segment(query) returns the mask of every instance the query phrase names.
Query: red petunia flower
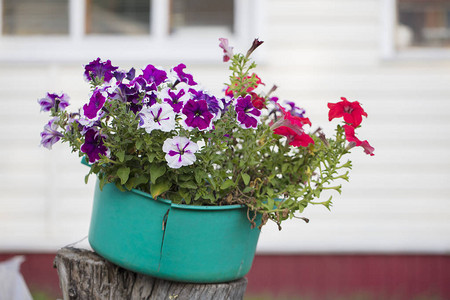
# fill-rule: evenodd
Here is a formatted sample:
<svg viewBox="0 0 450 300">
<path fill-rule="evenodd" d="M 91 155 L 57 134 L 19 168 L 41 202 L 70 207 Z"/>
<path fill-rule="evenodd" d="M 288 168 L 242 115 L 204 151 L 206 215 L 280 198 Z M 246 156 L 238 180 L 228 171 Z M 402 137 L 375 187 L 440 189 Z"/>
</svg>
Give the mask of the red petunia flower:
<svg viewBox="0 0 450 300">
<path fill-rule="evenodd" d="M 274 133 L 280 135 L 286 136 L 288 141 L 289 145 L 296 147 L 303 146 L 301 147 L 306 147 L 310 144 L 314 144 L 314 140 L 307 134 L 302 131 L 296 130 L 292 128 L 285 126 L 281 126 L 274 129 Z"/>
<path fill-rule="evenodd" d="M 335 118 L 343 117 L 345 122 L 352 126 L 356 128 L 361 124 L 362 120 L 362 116 L 367 117 L 367 113 L 363 109 L 360 104 L 356 101 L 352 102 L 348 101 L 345 97 L 341 97 L 342 101 L 337 103 L 328 103 L 329 110 L 329 121 Z"/>
<path fill-rule="evenodd" d="M 310 144 L 314 144 L 314 141 L 308 134 L 304 133 L 303 127 L 305 124 L 312 125 L 308 118 L 303 118 L 296 116 L 292 116 L 289 111 L 288 113 L 281 105 L 277 104 L 283 113 L 283 119 L 281 119 L 272 125 L 271 127 L 275 134 L 286 136 L 288 140 L 289 145 L 297 147 L 301 146 L 305 147 Z"/>
<path fill-rule="evenodd" d="M 371 155 L 369 156 L 374 156 L 374 147 L 373 147 L 369 144 L 367 140 L 364 141 L 360 143 L 362 144 L 359 146 L 363 147 L 365 153 Z"/>
<path fill-rule="evenodd" d="M 362 141 L 357 138 L 355 134 L 355 128 L 349 125 L 344 125 L 343 127 L 345 131 L 346 139 L 348 141 L 356 146 L 360 146 L 363 148 L 365 153 L 370 155 L 373 156 L 374 154 L 374 147 L 371 146 L 367 140 Z"/>
<path fill-rule="evenodd" d="M 252 99 L 251 101 L 254 107 L 260 110 L 264 108 L 266 108 L 265 99 L 264 97 L 261 97 L 257 94 L 253 92 L 250 93 Z"/>
<path fill-rule="evenodd" d="M 347 141 L 355 143 L 355 146 L 359 146 L 361 143 L 361 141 L 356 137 L 355 132 L 355 128 L 349 125 L 344 125 L 343 127 L 345 131 L 346 139 Z"/>
<path fill-rule="evenodd" d="M 288 120 L 292 123 L 297 125 L 297 126 L 301 127 L 306 124 L 311 126 L 311 122 L 310 122 L 309 118 L 305 117 L 301 117 L 292 115 L 289 111 L 286 111 L 284 107 L 283 107 L 278 103 L 276 103 L 279 108 L 282 112 L 283 114 L 283 118 Z"/>
</svg>

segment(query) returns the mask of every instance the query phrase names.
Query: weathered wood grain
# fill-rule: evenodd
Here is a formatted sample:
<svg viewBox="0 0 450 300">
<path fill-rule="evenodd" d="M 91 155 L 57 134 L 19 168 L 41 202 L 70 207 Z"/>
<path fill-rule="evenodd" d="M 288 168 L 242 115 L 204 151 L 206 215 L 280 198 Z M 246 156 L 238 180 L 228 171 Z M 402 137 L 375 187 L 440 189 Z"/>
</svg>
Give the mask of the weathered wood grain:
<svg viewBox="0 0 450 300">
<path fill-rule="evenodd" d="M 187 299 L 223 300 L 228 299 L 243 299 L 248 280 L 244 278 L 231 282 L 215 284 L 194 284 L 168 281 L 128 271 L 109 262 L 92 251 L 67 247 L 59 250 L 53 264 L 58 271 L 62 293 L 65 300 L 86 299 L 92 300 L 111 299 L 149 299 L 153 300 L 166 299 L 182 300 Z"/>
</svg>

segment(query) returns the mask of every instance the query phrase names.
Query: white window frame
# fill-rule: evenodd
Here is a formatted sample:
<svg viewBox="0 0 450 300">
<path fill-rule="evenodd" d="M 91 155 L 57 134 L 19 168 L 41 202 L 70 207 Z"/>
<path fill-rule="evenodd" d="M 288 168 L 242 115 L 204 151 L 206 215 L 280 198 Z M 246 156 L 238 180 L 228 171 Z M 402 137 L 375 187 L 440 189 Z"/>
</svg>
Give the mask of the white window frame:
<svg viewBox="0 0 450 300">
<path fill-rule="evenodd" d="M 396 39 L 398 18 L 397 9 L 397 0 L 382 0 L 381 13 L 381 50 L 382 58 L 386 60 L 450 60 L 450 48 L 427 48 L 407 49 L 400 51 L 395 47 Z"/>
<path fill-rule="evenodd" d="M 0 61 L 15 62 L 64 62 L 93 60 L 93 55 L 117 61 L 156 60 L 162 63 L 182 60 L 187 61 L 210 62 L 217 61 L 219 37 L 229 38 L 230 42 L 239 49 L 247 49 L 254 38 L 261 36 L 263 24 L 264 0 L 234 0 L 234 34 L 228 33 L 229 36 L 216 36 L 217 32 L 213 33 L 209 32 L 206 26 L 204 30 L 189 30 L 181 34 L 169 35 L 169 0 L 150 0 L 151 14 L 150 34 L 142 36 L 118 36 L 85 35 L 85 0 L 69 0 L 69 34 L 65 36 L 0 36 Z M 2 1 L 0 1 L 0 34 L 2 29 Z M 123 47 L 116 46 L 128 44 L 125 52 Z"/>
</svg>

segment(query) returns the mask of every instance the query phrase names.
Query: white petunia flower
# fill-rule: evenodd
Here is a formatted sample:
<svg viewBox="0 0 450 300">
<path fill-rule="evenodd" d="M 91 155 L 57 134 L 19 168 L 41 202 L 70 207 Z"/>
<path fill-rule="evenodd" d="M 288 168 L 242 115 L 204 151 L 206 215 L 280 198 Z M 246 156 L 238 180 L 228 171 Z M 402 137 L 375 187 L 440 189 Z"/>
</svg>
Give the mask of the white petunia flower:
<svg viewBox="0 0 450 300">
<path fill-rule="evenodd" d="M 179 168 L 183 166 L 192 165 L 196 160 L 196 156 L 193 154 L 198 151 L 198 145 L 194 142 L 190 141 L 187 137 L 177 136 L 175 137 L 166 139 L 163 145 L 162 149 L 166 154 L 165 158 L 170 168 Z"/>
<path fill-rule="evenodd" d="M 154 130 L 158 129 L 165 132 L 169 132 L 175 129 L 175 114 L 172 108 L 169 104 L 165 103 L 157 103 L 149 107 L 145 107 L 139 112 L 140 120 L 139 127 L 143 128 L 149 133 Z"/>
</svg>

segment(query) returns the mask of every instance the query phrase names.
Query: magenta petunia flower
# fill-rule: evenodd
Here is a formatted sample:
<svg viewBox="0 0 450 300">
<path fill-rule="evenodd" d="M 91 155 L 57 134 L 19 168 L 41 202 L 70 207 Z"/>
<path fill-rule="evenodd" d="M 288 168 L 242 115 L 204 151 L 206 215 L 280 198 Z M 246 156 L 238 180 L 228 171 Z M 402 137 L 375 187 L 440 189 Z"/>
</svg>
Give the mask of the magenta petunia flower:
<svg viewBox="0 0 450 300">
<path fill-rule="evenodd" d="M 185 104 L 181 112 L 187 117 L 184 121 L 188 128 L 188 129 L 192 129 L 197 128 L 200 130 L 205 130 L 211 128 L 212 122 L 214 115 L 208 110 L 208 106 L 206 100 L 200 100 L 196 101 L 190 98 Z"/>
<path fill-rule="evenodd" d="M 166 139 L 163 145 L 162 150 L 166 153 L 165 158 L 170 168 L 179 168 L 183 166 L 192 165 L 196 161 L 196 157 L 194 153 L 198 151 L 198 145 L 194 142 L 190 141 L 187 137 L 177 136 L 175 137 Z"/>
<path fill-rule="evenodd" d="M 55 93 L 47 93 L 46 97 L 39 99 L 38 102 L 39 103 L 41 107 L 41 111 L 50 111 L 54 107 L 56 111 L 61 110 L 65 110 L 66 107 L 69 106 L 69 102 L 68 102 L 70 98 L 66 94 L 62 93 L 59 95 Z"/>
<path fill-rule="evenodd" d="M 64 135 L 57 131 L 58 127 L 57 123 L 55 122 L 59 121 L 59 118 L 53 118 L 44 126 L 44 130 L 41 134 L 41 140 L 40 144 L 46 148 L 51 149 L 53 145 L 54 144 L 59 141 L 62 136 Z"/>
<path fill-rule="evenodd" d="M 260 114 L 261 116 L 261 111 L 253 106 L 251 94 L 246 96 L 237 98 L 236 101 L 235 110 L 237 114 L 237 120 L 239 121 L 242 128 L 257 128 L 259 122 Z"/>
<path fill-rule="evenodd" d="M 109 156 L 111 151 L 104 145 L 105 136 L 100 134 L 95 128 L 89 128 L 85 133 L 85 141 L 81 148 L 81 152 L 85 153 L 88 157 L 90 163 L 94 163 L 100 159 L 100 155 Z"/>
<path fill-rule="evenodd" d="M 165 89 L 161 90 L 158 96 L 161 99 L 171 105 L 175 113 L 180 113 L 185 101 L 189 100 L 190 94 L 183 89 L 176 90 L 172 90 L 169 88 L 163 88 Z"/>
<path fill-rule="evenodd" d="M 87 65 L 85 66 L 85 70 L 84 75 L 86 80 L 89 81 L 104 82 L 108 83 L 112 79 L 114 75 L 114 71 L 118 69 L 118 67 L 112 66 L 111 61 L 109 60 L 105 61 L 107 62 L 102 62 L 100 58 L 97 58 L 97 59 L 91 62 Z"/>
<path fill-rule="evenodd" d="M 193 76 L 190 74 L 184 73 L 183 69 L 187 68 L 186 67 L 185 65 L 181 63 L 172 69 L 172 73 L 174 73 L 175 74 L 177 79 L 179 82 L 183 82 L 191 86 L 193 85 L 197 85 L 197 83 L 193 80 Z"/>
<path fill-rule="evenodd" d="M 145 79 L 147 83 L 155 83 L 156 86 L 160 85 L 163 82 L 167 79 L 167 74 L 165 71 L 157 69 L 157 68 L 150 64 L 146 66 L 146 67 L 143 71 L 142 78 L 144 78 Z"/>
</svg>

